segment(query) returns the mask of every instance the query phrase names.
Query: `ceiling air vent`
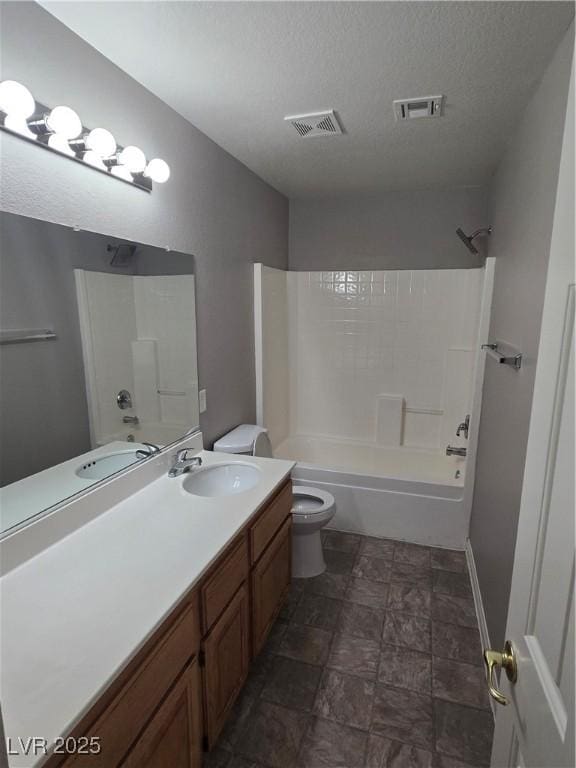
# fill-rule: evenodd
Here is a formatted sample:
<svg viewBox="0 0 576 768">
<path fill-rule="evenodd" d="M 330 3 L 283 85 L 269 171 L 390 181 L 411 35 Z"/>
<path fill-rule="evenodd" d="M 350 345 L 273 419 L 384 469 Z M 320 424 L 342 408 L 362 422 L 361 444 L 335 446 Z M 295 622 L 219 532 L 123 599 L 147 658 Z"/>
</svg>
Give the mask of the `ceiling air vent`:
<svg viewBox="0 0 576 768">
<path fill-rule="evenodd" d="M 290 123 L 301 137 L 306 137 L 331 136 L 338 135 L 343 133 L 341 126 L 337 117 L 333 110 L 328 111 L 298 115 L 288 116 L 284 118 L 285 122 Z"/>
<path fill-rule="evenodd" d="M 432 118 L 440 117 L 443 113 L 444 96 L 440 95 L 438 96 L 430 96 L 419 98 L 394 100 L 393 103 L 395 118 L 398 121 L 404 121 L 413 119 Z"/>
</svg>

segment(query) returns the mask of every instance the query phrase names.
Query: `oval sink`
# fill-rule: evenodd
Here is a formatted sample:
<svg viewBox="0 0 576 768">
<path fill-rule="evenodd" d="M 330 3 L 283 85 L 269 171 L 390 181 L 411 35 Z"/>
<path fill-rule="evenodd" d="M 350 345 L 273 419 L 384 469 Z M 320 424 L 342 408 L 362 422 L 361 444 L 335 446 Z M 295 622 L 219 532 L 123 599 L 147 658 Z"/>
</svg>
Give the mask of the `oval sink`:
<svg viewBox="0 0 576 768">
<path fill-rule="evenodd" d="M 76 469 L 75 474 L 80 478 L 96 480 L 105 479 L 110 475 L 139 461 L 135 451 L 126 451 L 109 454 L 84 463 Z"/>
<path fill-rule="evenodd" d="M 207 497 L 228 496 L 244 492 L 256 486 L 260 479 L 260 470 L 252 465 L 239 463 L 213 465 L 197 470 L 186 476 L 183 485 L 184 490 L 190 494 Z"/>
</svg>

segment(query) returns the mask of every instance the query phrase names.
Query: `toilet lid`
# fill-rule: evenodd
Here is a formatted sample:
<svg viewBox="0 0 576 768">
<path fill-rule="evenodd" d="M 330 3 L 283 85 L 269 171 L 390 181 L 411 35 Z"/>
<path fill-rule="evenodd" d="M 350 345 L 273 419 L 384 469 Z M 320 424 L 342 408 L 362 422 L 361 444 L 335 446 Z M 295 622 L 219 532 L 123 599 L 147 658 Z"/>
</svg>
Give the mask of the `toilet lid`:
<svg viewBox="0 0 576 768">
<path fill-rule="evenodd" d="M 329 493 L 316 488 L 304 486 L 293 486 L 293 498 L 292 513 L 301 513 L 309 515 L 323 512 L 334 504 L 334 497 Z"/>
</svg>

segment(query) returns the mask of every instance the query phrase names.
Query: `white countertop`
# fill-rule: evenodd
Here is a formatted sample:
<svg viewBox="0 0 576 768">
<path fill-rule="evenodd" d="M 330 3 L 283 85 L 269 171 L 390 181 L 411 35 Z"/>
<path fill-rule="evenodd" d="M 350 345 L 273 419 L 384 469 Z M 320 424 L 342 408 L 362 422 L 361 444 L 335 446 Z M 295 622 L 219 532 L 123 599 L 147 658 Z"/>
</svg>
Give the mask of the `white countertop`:
<svg viewBox="0 0 576 768">
<path fill-rule="evenodd" d="M 290 473 L 295 463 L 289 461 L 239 456 L 200 451 L 204 465 L 235 461 L 257 465 L 263 473 L 260 482 L 252 489 L 236 495 L 217 498 L 194 497 L 182 489 L 182 478 L 161 477 L 2 577 L 0 583 L 2 643 L 0 649 L 0 697 L 6 738 L 45 737 L 49 742 L 69 732 L 191 587 L 202 575 L 237 532 Z M 10 756 L 10 768 L 29 768 L 43 763 L 43 757 Z"/>
</svg>

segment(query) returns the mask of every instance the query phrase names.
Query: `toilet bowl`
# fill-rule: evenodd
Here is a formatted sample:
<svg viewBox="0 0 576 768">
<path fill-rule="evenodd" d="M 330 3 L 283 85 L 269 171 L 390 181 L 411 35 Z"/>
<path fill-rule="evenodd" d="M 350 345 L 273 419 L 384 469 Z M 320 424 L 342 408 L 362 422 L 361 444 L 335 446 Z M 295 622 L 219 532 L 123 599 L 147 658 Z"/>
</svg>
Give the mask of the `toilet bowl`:
<svg viewBox="0 0 576 768">
<path fill-rule="evenodd" d="M 293 488 L 292 525 L 292 576 L 296 578 L 311 578 L 319 575 L 326 570 L 322 547 L 320 531 L 334 516 L 336 509 L 334 497 L 329 493 L 313 487 L 296 485 Z M 214 443 L 213 450 L 221 452 L 273 458 L 271 445 L 266 429 L 255 425 L 240 425 Z"/>
<path fill-rule="evenodd" d="M 334 497 L 329 493 L 313 487 L 303 486 L 293 486 L 292 527 L 292 576 L 298 578 L 309 578 L 320 575 L 326 568 L 322 547 L 320 531 L 334 516 L 336 510 Z"/>
</svg>

